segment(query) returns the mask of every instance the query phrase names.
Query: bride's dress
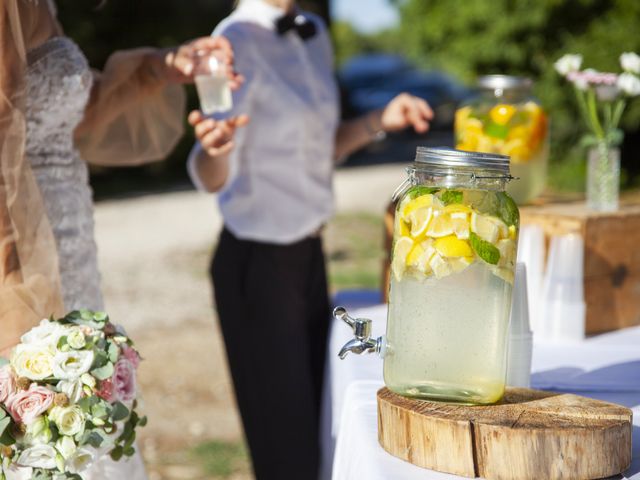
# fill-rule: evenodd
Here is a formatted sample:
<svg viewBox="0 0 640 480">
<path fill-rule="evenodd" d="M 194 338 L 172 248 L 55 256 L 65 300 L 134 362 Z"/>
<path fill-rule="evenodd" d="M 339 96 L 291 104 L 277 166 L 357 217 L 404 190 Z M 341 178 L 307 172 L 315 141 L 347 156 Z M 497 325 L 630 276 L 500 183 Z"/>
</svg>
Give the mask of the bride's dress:
<svg viewBox="0 0 640 480">
<path fill-rule="evenodd" d="M 88 183 L 88 169 L 73 144 L 73 132 L 81 120 L 88 101 L 92 84 L 92 75 L 85 57 L 75 43 L 67 37 L 59 36 L 28 52 L 27 92 L 26 116 L 27 120 L 26 153 L 42 193 L 44 203 L 56 241 L 65 310 L 84 308 L 99 310 L 103 308 L 94 236 L 92 193 Z M 146 478 L 143 464 L 139 454 L 128 461 L 112 462 L 107 456 L 82 476 L 88 480 L 118 479 L 137 480 Z"/>
</svg>

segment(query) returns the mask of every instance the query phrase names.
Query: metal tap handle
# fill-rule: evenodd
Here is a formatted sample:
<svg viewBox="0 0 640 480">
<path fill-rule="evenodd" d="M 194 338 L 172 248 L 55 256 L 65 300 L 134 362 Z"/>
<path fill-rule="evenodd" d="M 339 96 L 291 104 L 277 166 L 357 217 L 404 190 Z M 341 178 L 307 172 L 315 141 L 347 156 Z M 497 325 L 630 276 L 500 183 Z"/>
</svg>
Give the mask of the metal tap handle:
<svg viewBox="0 0 640 480">
<path fill-rule="evenodd" d="M 362 318 L 354 318 L 350 316 L 344 307 L 336 307 L 333 312 L 334 317 L 347 323 L 352 329 L 355 337 L 344 345 L 339 354 L 340 358 L 344 359 L 349 352 L 360 354 L 375 352 L 379 354 L 384 353 L 385 343 L 384 337 L 379 337 L 376 339 L 371 339 L 372 322 L 370 319 Z"/>
</svg>

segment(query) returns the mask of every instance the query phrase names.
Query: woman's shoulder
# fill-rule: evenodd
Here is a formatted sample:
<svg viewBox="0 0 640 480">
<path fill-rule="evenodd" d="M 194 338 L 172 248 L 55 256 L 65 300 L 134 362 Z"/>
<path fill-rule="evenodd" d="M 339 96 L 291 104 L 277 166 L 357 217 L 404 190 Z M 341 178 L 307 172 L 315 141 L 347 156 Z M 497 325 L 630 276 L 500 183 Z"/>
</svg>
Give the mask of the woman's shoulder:
<svg viewBox="0 0 640 480">
<path fill-rule="evenodd" d="M 237 10 L 221 21 L 215 28 L 212 35 L 222 35 L 239 39 L 247 38 L 253 35 L 262 28 L 254 19 L 243 14 L 243 12 Z"/>
</svg>

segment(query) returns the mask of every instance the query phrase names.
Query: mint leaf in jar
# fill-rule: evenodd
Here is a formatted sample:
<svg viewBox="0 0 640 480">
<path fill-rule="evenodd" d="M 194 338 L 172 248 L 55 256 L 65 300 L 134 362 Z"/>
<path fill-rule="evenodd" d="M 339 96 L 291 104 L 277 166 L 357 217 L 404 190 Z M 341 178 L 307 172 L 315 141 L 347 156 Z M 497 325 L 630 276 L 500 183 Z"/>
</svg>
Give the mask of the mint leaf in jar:
<svg viewBox="0 0 640 480">
<path fill-rule="evenodd" d="M 433 187 L 428 187 L 419 185 L 413 187 L 408 190 L 406 195 L 410 198 L 413 199 L 423 195 L 432 194 L 438 192 L 439 188 Z"/>
<path fill-rule="evenodd" d="M 441 201 L 446 205 L 455 204 L 461 204 L 463 201 L 463 194 L 461 191 L 453 190 L 445 190 L 440 196 Z"/>
<path fill-rule="evenodd" d="M 515 227 L 519 226 L 519 211 L 517 206 L 513 199 L 509 195 L 504 192 L 498 192 L 496 195 L 499 205 L 497 214 L 505 223 L 508 226 L 514 225 Z"/>
<path fill-rule="evenodd" d="M 488 122 L 485 126 L 484 131 L 487 135 L 495 138 L 502 139 L 506 139 L 509 133 L 509 127 L 506 125 L 500 125 L 493 122 Z"/>
<path fill-rule="evenodd" d="M 473 232 L 471 232 L 469 237 L 469 241 L 471 246 L 477 255 L 485 262 L 493 265 L 497 265 L 500 259 L 500 251 L 494 245 L 489 242 L 484 240 L 477 235 Z"/>
</svg>

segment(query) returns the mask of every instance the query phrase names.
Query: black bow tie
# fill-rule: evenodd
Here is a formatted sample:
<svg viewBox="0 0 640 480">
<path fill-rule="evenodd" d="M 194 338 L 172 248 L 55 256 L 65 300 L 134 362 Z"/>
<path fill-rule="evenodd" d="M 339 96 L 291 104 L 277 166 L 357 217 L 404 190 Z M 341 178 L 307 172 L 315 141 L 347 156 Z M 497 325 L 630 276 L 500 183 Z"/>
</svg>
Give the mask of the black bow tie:
<svg viewBox="0 0 640 480">
<path fill-rule="evenodd" d="M 299 35 L 301 39 L 306 41 L 314 36 L 317 32 L 315 24 L 302 15 L 287 14 L 276 20 L 276 28 L 278 35 L 282 36 L 290 30 L 294 30 Z"/>
</svg>

